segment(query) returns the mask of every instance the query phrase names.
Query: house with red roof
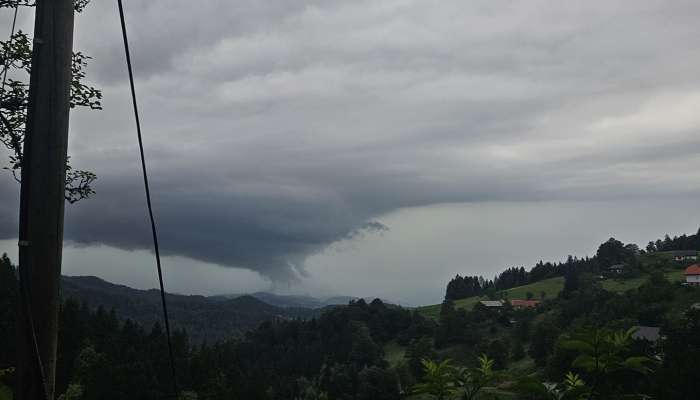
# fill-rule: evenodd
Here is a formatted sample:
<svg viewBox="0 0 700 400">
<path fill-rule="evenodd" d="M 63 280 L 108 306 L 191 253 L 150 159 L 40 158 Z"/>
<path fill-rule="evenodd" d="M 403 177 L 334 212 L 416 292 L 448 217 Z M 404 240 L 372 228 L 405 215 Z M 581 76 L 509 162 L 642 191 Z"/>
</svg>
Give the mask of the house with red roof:
<svg viewBox="0 0 700 400">
<path fill-rule="evenodd" d="M 510 302 L 513 307 L 513 308 L 517 309 L 528 308 L 533 308 L 538 306 L 540 302 L 541 301 L 535 300 L 511 300 Z"/>
<path fill-rule="evenodd" d="M 686 284 L 694 286 L 700 286 L 700 264 L 695 264 L 686 268 L 685 272 Z"/>
</svg>

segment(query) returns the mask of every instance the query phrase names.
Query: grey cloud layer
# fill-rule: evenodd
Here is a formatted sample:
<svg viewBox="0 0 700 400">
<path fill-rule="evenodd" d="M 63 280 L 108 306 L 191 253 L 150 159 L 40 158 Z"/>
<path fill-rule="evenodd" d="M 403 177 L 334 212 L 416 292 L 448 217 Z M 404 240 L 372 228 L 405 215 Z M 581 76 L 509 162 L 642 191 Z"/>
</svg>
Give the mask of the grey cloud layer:
<svg viewBox="0 0 700 400">
<path fill-rule="evenodd" d="M 700 4 L 694 1 L 618 1 L 574 5 L 569 2 L 443 1 L 207 1 L 198 3 L 166 0 L 126 4 L 158 218 L 166 251 L 214 263 L 251 269 L 279 281 L 302 274 L 305 257 L 365 226 L 366 222 L 396 208 L 451 202 L 551 199 L 588 199 L 687 194 L 700 177 L 697 130 L 700 126 L 700 82 L 697 78 Z M 74 112 L 71 144 L 74 162 L 101 175 L 96 198 L 69 209 L 66 238 L 80 243 L 104 243 L 125 248 L 144 248 L 149 244 L 128 103 L 118 27 L 112 4 L 95 2 L 78 21 L 76 46 L 95 58 L 88 72 L 105 91 L 105 110 L 98 113 Z M 12 221 L 15 209 L 6 206 L 0 218 Z M 3 224 L 2 237 L 11 237 L 15 231 Z"/>
</svg>

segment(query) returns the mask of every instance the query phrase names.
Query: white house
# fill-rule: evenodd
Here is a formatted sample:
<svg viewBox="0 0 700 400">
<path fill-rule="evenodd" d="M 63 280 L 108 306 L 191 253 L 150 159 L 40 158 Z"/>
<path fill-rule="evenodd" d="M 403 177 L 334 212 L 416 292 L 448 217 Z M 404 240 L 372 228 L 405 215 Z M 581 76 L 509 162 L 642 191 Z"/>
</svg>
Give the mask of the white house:
<svg viewBox="0 0 700 400">
<path fill-rule="evenodd" d="M 700 264 L 695 264 L 686 268 L 685 272 L 686 284 L 694 286 L 700 286 Z"/>
</svg>

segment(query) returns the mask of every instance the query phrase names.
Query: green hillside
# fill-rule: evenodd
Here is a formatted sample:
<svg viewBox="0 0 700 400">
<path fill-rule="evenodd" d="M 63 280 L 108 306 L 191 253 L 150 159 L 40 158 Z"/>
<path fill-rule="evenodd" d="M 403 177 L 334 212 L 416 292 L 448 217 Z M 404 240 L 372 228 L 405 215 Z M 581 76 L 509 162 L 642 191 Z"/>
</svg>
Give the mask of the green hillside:
<svg viewBox="0 0 700 400">
<path fill-rule="evenodd" d="M 507 298 L 512 299 L 525 299 L 528 292 L 532 293 L 535 298 L 540 298 L 541 294 L 545 292 L 545 298 L 550 298 L 555 296 L 562 290 L 564 283 L 564 277 L 555 277 L 530 284 L 505 290 Z M 455 301 L 456 308 L 464 308 L 469 310 L 481 300 L 486 300 L 487 296 L 475 296 L 470 298 L 460 299 Z M 441 306 L 440 304 L 418 307 L 417 310 L 418 312 L 427 317 L 438 319 Z"/>
<path fill-rule="evenodd" d="M 505 298 L 510 299 L 525 299 L 528 292 L 532 294 L 538 300 L 543 292 L 546 298 L 556 297 L 563 288 L 564 284 L 564 277 L 555 277 L 530 284 L 505 290 Z M 627 279 L 607 279 L 602 282 L 602 287 L 608 291 L 617 292 L 622 292 L 639 287 L 642 283 L 648 279 L 648 274 L 642 274 L 641 276 Z M 464 308 L 470 311 L 480 300 L 487 300 L 487 296 L 475 296 L 467 298 L 456 300 L 455 303 L 456 308 Z M 417 311 L 424 316 L 437 319 L 440 312 L 441 304 L 436 304 L 417 308 Z M 683 269 L 675 269 L 664 273 L 666 277 L 670 282 L 675 282 L 683 280 Z"/>
<path fill-rule="evenodd" d="M 602 282 L 602 287 L 609 291 L 618 292 L 622 292 L 639 287 L 644 282 L 648 279 L 649 275 L 648 274 L 644 274 L 638 277 L 627 279 L 608 279 Z M 677 269 L 679 270 L 666 271 L 664 274 L 669 281 L 674 282 L 682 281 L 684 278 L 684 269 Z"/>
</svg>

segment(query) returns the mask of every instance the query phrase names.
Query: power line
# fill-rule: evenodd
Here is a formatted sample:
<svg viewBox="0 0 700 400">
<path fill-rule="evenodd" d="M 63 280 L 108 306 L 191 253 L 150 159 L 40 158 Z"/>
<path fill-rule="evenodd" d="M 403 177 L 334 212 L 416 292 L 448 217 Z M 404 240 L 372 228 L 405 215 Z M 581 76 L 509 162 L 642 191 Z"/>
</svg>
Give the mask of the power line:
<svg viewBox="0 0 700 400">
<path fill-rule="evenodd" d="M 170 327 L 167 309 L 161 262 L 160 257 L 156 226 L 153 214 L 149 185 L 144 153 L 141 129 L 136 97 L 133 74 L 123 8 L 122 0 L 117 0 L 119 12 L 127 66 L 133 107 L 137 133 L 143 177 L 147 204 L 151 227 L 158 274 L 163 311 L 171 369 L 174 394 L 176 397 L 178 392 L 177 385 L 175 363 L 171 339 Z"/>
</svg>

